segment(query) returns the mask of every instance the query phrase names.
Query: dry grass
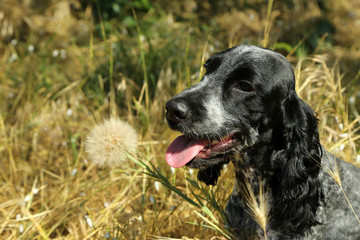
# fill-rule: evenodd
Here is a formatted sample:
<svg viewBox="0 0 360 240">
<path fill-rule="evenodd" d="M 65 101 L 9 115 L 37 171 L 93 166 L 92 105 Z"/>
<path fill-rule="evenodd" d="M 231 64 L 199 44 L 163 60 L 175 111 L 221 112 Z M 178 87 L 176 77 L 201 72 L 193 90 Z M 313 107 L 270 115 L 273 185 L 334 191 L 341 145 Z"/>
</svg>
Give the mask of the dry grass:
<svg viewBox="0 0 360 240">
<path fill-rule="evenodd" d="M 43 0 L 40 8 L 34 1 L 9 0 L 0 4 L 0 239 L 172 239 L 176 238 L 209 239 L 216 236 L 231 238 L 231 234 L 226 227 L 223 210 L 233 186 L 233 170 L 231 164 L 223 173 L 216 187 L 211 188 L 196 184 L 196 173 L 189 169 L 170 169 L 163 160 L 166 147 L 177 134 L 167 129 L 163 107 L 166 100 L 189 85 L 199 80 L 202 62 L 213 53 L 235 44 L 250 43 L 272 47 L 284 52 L 295 66 L 298 94 L 319 113 L 322 143 L 339 157 L 356 164 L 360 163 L 359 142 L 359 93 L 360 33 L 359 26 L 360 6 L 357 0 L 331 1 L 324 11 L 313 1 L 287 1 L 291 6 L 274 1 L 272 6 L 255 1 L 248 8 L 245 0 L 240 3 L 225 0 L 222 6 L 211 6 L 208 1 L 189 0 L 183 3 L 154 2 L 151 10 L 136 7 L 134 12 L 127 6 L 122 13 L 129 17 L 96 22 L 93 16 L 98 12 L 96 6 L 81 6 L 78 0 L 59 1 Z M 85 139 L 91 129 L 104 119 L 116 116 L 130 123 L 138 133 L 139 148 L 138 157 L 126 160 L 117 168 L 99 168 L 88 161 L 84 146 Z M 337 31 L 328 38 L 317 29 L 311 19 L 329 18 Z M 317 45 L 312 48 L 315 37 Z M 196 8 L 200 14 L 194 14 Z"/>
<path fill-rule="evenodd" d="M 267 193 L 264 189 L 264 184 L 260 176 L 259 178 L 259 188 L 258 190 L 259 194 L 255 195 L 252 187 L 248 181 L 246 180 L 244 185 L 240 186 L 240 190 L 242 193 L 246 202 L 250 216 L 256 221 L 263 231 L 264 237 L 265 240 L 267 240 L 267 228 L 269 208 L 268 203 Z"/>
</svg>

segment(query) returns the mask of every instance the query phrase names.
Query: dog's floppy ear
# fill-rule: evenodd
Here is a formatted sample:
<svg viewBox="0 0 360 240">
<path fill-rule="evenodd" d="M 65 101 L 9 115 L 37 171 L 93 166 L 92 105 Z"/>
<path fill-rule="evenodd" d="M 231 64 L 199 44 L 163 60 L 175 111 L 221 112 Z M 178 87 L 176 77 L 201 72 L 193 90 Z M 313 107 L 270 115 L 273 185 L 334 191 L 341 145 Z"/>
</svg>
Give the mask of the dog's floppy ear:
<svg viewBox="0 0 360 240">
<path fill-rule="evenodd" d="M 275 210 L 282 212 L 284 219 L 290 219 L 290 227 L 292 231 L 297 231 L 305 229 L 318 223 L 315 217 L 316 210 L 320 204 L 322 193 L 320 182 L 318 178 L 320 167 L 322 152 L 319 140 L 318 127 L 318 120 L 314 111 L 304 102 L 299 98 L 294 90 L 291 90 L 288 96 L 281 102 L 280 111 L 282 122 L 280 129 L 276 129 L 281 132 L 283 145 L 282 149 L 275 153 L 273 165 L 276 165 L 276 172 L 279 186 L 276 194 L 279 199 Z"/>
<path fill-rule="evenodd" d="M 298 162 L 293 166 L 300 169 L 293 169 L 297 172 L 306 171 L 306 175 L 316 177 L 320 169 L 321 157 L 322 154 L 318 131 L 318 120 L 314 111 L 304 102 L 297 96 L 296 92 L 292 90 L 286 99 L 281 103 L 281 110 L 283 122 L 283 133 L 284 139 L 287 144 L 286 148 L 288 157 L 293 160 L 287 164 Z"/>
<path fill-rule="evenodd" d="M 222 168 L 225 163 L 219 163 L 208 167 L 204 169 L 200 169 L 197 176 L 198 180 L 203 182 L 208 185 L 216 185 L 218 178 L 220 177 Z"/>
</svg>

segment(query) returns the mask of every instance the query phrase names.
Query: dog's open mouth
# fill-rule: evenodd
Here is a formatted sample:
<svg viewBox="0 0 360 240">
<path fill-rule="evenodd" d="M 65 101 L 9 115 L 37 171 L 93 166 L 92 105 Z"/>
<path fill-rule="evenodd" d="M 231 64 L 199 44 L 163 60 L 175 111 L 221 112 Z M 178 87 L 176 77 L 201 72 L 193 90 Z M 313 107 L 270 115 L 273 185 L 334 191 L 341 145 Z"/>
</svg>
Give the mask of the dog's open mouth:
<svg viewBox="0 0 360 240">
<path fill-rule="evenodd" d="M 206 159 L 210 158 L 219 154 L 224 154 L 230 149 L 236 146 L 237 142 L 233 135 L 227 136 L 219 140 L 200 140 L 191 138 L 181 135 L 174 140 L 170 145 L 167 150 L 166 155 L 166 160 L 169 166 L 176 168 L 182 167 L 192 160 L 195 159 Z"/>
</svg>

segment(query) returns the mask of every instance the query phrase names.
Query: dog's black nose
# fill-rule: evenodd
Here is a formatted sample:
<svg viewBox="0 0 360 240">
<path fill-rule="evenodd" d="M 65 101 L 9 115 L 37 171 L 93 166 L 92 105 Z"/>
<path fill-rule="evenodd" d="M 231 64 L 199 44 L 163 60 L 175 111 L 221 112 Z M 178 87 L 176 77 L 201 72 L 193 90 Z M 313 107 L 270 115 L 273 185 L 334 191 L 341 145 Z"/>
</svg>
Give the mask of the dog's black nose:
<svg viewBox="0 0 360 240">
<path fill-rule="evenodd" d="M 179 123 L 189 117 L 190 112 L 188 107 L 183 103 L 179 101 L 176 101 L 172 99 L 167 102 L 165 106 L 167 112 L 166 113 L 167 120 L 173 123 Z"/>
</svg>

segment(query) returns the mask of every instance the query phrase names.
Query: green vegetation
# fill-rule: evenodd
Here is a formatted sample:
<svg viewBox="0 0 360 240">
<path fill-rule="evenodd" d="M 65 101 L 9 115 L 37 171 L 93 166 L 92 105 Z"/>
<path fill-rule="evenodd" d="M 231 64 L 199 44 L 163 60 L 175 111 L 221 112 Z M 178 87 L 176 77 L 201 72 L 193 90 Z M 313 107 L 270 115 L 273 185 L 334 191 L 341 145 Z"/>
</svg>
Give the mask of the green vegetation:
<svg viewBox="0 0 360 240">
<path fill-rule="evenodd" d="M 195 0 L 177 1 L 151 0 L 98 0 L 28 1 L 6 0 L 0 3 L 0 239 L 165 239 L 186 237 L 192 239 L 231 239 L 231 232 L 227 229 L 223 211 L 233 184 L 232 165 L 224 170 L 217 186 L 207 187 L 196 182 L 196 172 L 186 168 L 169 169 L 164 157 L 167 146 L 178 135 L 167 127 L 163 106 L 168 99 L 185 88 L 199 81 L 203 72 L 202 63 L 212 54 L 238 44 L 251 44 L 272 48 L 284 54 L 294 66 L 299 96 L 319 113 L 322 144 L 339 157 L 355 164 L 360 164 L 359 124 L 360 94 L 360 4 L 358 0 L 329 1 L 303 0 L 266 1 L 254 0 L 231 1 Z M 117 116 L 130 123 L 138 132 L 139 153 L 117 168 L 100 168 L 88 161 L 83 142 L 92 127 L 104 119 Z"/>
</svg>

